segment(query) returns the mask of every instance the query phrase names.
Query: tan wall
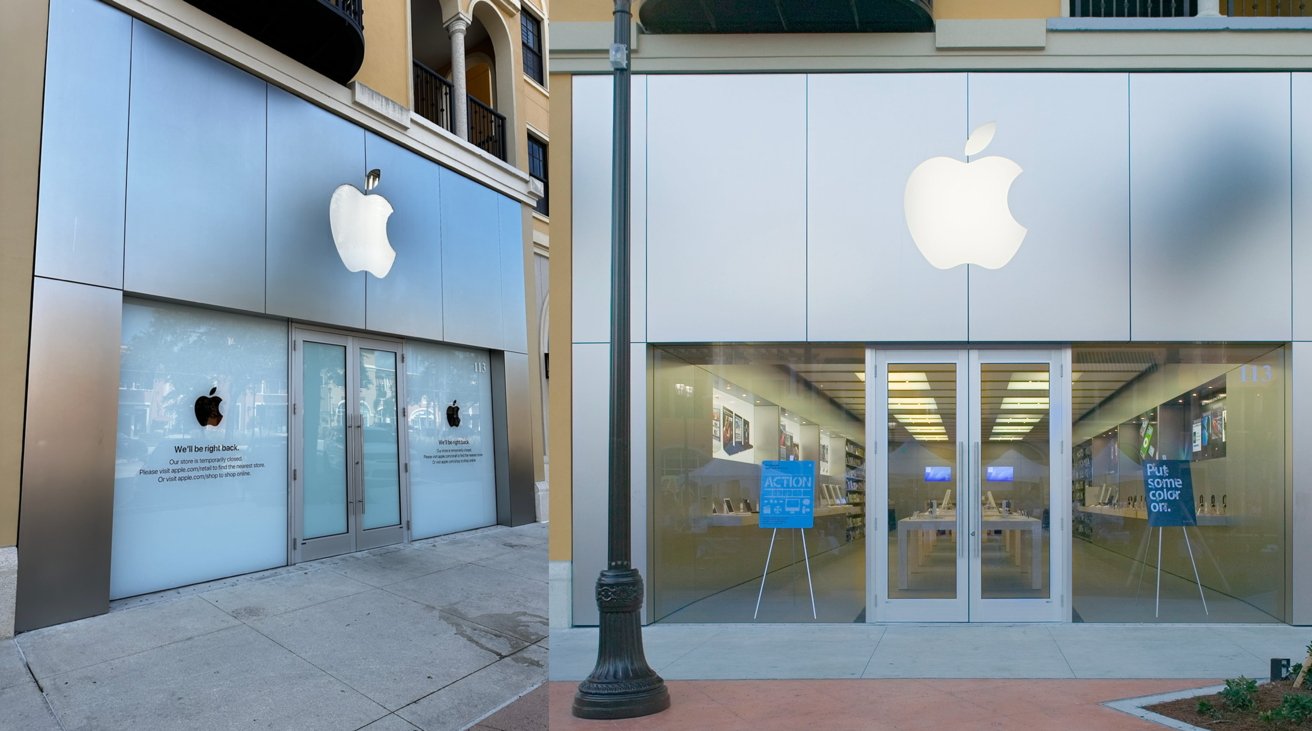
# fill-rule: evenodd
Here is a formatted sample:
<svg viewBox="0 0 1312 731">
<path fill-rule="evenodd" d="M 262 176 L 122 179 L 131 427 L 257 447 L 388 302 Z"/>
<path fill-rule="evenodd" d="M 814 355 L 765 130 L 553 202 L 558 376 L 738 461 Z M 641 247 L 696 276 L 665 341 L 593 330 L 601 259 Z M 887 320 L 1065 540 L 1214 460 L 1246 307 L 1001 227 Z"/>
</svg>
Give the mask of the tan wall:
<svg viewBox="0 0 1312 731">
<path fill-rule="evenodd" d="M 561 74 L 549 78 L 554 103 L 550 123 L 552 165 L 549 170 L 552 212 L 551 222 L 552 244 L 550 277 L 551 305 L 549 334 L 553 381 L 549 392 L 551 481 L 550 496 L 549 561 L 567 561 L 572 558 L 572 443 L 571 439 L 572 409 L 569 385 L 572 377 L 572 295 L 571 288 L 572 266 L 571 241 L 572 217 L 572 182 L 569 162 L 572 158 L 572 76 Z"/>
<path fill-rule="evenodd" d="M 598 22 L 613 19 L 614 3 L 609 0 L 556 0 L 550 8 L 553 20 L 565 22 Z M 633 11 L 636 15 L 638 9 L 641 4 L 640 0 L 634 3 Z"/>
<path fill-rule="evenodd" d="M 0 0 L 0 88 L 4 89 L 5 102 L 0 105 L 0 170 L 0 246 L 0 343 L 0 373 L 6 374 L 1 392 L 8 407 L 0 410 L 0 547 L 16 546 L 21 468 L 31 298 L 35 242 L 35 232 L 48 0 Z"/>
<path fill-rule="evenodd" d="M 355 79 L 399 103 L 407 107 L 411 106 L 410 97 L 411 56 L 409 34 L 409 0 L 364 0 L 365 57 L 362 66 Z"/>
<path fill-rule="evenodd" d="M 1011 19 L 1062 17 L 1062 0 L 989 0 L 985 2 L 981 0 L 934 0 L 934 15 L 936 19 Z"/>
</svg>

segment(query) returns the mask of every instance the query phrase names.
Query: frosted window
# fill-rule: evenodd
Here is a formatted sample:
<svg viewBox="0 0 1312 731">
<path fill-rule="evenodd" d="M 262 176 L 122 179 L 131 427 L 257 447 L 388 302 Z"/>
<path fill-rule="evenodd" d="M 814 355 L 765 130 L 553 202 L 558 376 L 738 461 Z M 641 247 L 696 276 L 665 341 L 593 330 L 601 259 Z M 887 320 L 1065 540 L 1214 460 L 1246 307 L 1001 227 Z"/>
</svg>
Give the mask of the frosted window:
<svg viewBox="0 0 1312 731">
<path fill-rule="evenodd" d="M 124 304 L 111 568 L 111 598 L 119 598 L 284 565 L 287 551 L 287 329 L 282 323 L 218 312 L 154 303 L 128 301 Z"/>
<path fill-rule="evenodd" d="M 415 539 L 491 525 L 496 522 L 496 496 L 491 389 L 488 352 L 410 342 L 406 362 L 412 529 Z"/>
</svg>

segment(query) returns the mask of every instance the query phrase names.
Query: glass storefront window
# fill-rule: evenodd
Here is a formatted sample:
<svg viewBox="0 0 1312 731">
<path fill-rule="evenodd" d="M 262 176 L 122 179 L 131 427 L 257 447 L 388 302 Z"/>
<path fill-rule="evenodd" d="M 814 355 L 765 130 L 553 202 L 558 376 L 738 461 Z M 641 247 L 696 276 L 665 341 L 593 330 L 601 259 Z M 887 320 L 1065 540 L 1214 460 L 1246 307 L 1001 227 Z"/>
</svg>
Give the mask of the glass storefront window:
<svg viewBox="0 0 1312 731">
<path fill-rule="evenodd" d="M 1277 346 L 1170 345 L 1072 348 L 1072 503 L 1074 620 L 1093 622 L 1272 622 L 1284 619 L 1285 590 L 1286 442 L 1285 349 Z M 1145 463 L 1171 459 L 1186 464 L 1192 476 L 1191 506 L 1197 526 L 1149 529 L 1150 495 L 1145 493 Z M 1159 570 L 1161 578 L 1160 608 L 1155 587 Z M 1203 588 L 1202 597 L 1195 579 L 1195 566 Z"/>
<path fill-rule="evenodd" d="M 113 599 L 284 565 L 287 559 L 288 335 L 286 323 L 168 304 L 131 300 L 124 302 L 110 590 Z"/>
<path fill-rule="evenodd" d="M 773 531 L 759 527 L 761 462 L 768 460 L 810 460 L 816 463 L 815 527 L 805 531 L 805 552 L 799 530 L 778 531 L 757 621 L 813 622 L 805 560 L 808 554 L 818 622 L 849 622 L 865 620 L 865 348 L 850 346 L 667 346 L 652 349 L 652 500 L 654 561 L 649 579 L 658 622 L 752 622 Z"/>
</svg>

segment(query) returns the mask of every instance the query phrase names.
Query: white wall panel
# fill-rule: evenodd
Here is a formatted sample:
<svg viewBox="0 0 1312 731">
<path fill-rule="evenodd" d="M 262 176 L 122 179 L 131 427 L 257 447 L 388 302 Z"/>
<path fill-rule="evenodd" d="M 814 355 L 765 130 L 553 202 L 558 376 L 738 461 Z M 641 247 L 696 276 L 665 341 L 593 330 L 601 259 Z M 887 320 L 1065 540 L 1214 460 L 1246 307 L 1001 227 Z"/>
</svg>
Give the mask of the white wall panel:
<svg viewBox="0 0 1312 731">
<path fill-rule="evenodd" d="M 808 333 L 811 340 L 959 341 L 967 338 L 967 278 L 965 266 L 942 271 L 930 265 L 914 244 L 904 219 L 903 196 L 908 176 L 923 161 L 938 155 L 959 156 L 966 137 L 966 78 L 964 74 L 886 75 L 816 75 L 809 76 L 808 145 L 808 246 L 807 251 Z M 772 175 L 777 184 L 785 173 L 781 170 Z M 775 265 L 791 269 L 784 261 Z"/>
<path fill-rule="evenodd" d="M 969 267 L 970 334 L 971 341 L 1036 341 L 1123 340 L 1129 339 L 1129 311 L 1128 78 L 1126 74 L 971 74 L 969 78 L 969 128 L 996 121 L 998 130 L 992 143 L 971 161 L 994 155 L 1014 160 L 1024 171 L 1012 184 L 1009 200 L 1013 217 L 1029 230 L 1016 256 L 1002 268 Z"/>
<path fill-rule="evenodd" d="M 573 229 L 572 234 L 573 338 L 575 342 L 609 342 L 610 319 L 611 209 L 613 82 L 611 76 L 575 76 L 573 83 Z M 646 252 L 645 248 L 646 220 L 646 77 L 636 75 L 632 78 L 631 121 L 631 209 L 630 274 L 631 341 L 646 340 Z"/>
<path fill-rule="evenodd" d="M 740 75 L 736 76 L 655 76 L 648 79 L 647 176 L 648 340 L 655 342 L 805 340 L 806 77 L 799 75 Z"/>
<path fill-rule="evenodd" d="M 1292 119 L 1302 121 L 1293 127 L 1292 141 L 1293 263 L 1293 338 L 1297 340 L 1312 340 L 1312 250 L 1312 128 L 1306 121 L 1312 119 L 1312 73 L 1292 74 L 1291 92 L 1292 102 Z"/>
<path fill-rule="evenodd" d="M 1130 79 L 1131 249 L 1131 335 L 1134 340 L 1287 340 L 1291 338 L 1290 75 L 1270 74 L 1133 74 Z M 1090 297 L 1101 297 L 1097 282 L 1085 287 Z"/>
<path fill-rule="evenodd" d="M 573 408 L 572 435 L 573 577 L 573 616 L 575 625 L 596 625 L 599 617 L 595 596 L 595 581 L 607 560 L 608 466 L 609 344 L 577 344 L 573 346 L 572 390 Z"/>
</svg>

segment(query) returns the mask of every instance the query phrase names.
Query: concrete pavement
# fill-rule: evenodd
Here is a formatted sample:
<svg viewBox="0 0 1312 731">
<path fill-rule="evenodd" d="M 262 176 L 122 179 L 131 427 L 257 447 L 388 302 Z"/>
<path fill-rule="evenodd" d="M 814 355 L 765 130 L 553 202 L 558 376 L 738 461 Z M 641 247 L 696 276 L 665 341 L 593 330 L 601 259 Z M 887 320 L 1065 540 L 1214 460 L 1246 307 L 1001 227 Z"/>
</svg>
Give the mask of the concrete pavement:
<svg viewBox="0 0 1312 731">
<path fill-rule="evenodd" d="M 26 633 L 0 644 L 0 728 L 27 731 L 89 729 L 285 729 L 403 731 L 466 728 L 544 683 L 548 656 L 546 525 L 533 524 L 516 528 L 495 527 L 348 555 L 118 602 L 107 615 Z"/>
</svg>

